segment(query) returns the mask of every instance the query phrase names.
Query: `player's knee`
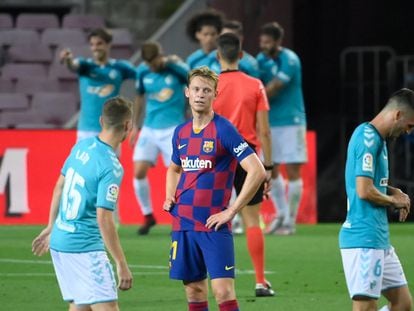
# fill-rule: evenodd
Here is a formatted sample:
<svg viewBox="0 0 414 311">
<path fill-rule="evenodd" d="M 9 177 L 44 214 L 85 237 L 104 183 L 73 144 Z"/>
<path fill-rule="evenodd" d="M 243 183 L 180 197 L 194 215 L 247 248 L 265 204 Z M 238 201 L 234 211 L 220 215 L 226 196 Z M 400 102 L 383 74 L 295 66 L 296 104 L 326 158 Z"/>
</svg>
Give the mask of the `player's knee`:
<svg viewBox="0 0 414 311">
<path fill-rule="evenodd" d="M 391 310 L 412 311 L 412 300 L 410 296 L 409 298 L 402 300 L 398 301 L 396 304 L 392 303 L 391 304 Z"/>
<path fill-rule="evenodd" d="M 188 301 L 197 302 L 202 301 L 206 301 L 207 299 L 207 289 L 203 284 L 197 283 L 187 283 L 189 284 L 184 284 L 187 298 Z"/>
<path fill-rule="evenodd" d="M 220 304 L 226 301 L 233 300 L 235 299 L 235 295 L 234 290 L 232 287 L 233 286 L 220 286 L 218 287 L 213 287 L 213 294 L 215 298 L 217 303 Z"/>
</svg>

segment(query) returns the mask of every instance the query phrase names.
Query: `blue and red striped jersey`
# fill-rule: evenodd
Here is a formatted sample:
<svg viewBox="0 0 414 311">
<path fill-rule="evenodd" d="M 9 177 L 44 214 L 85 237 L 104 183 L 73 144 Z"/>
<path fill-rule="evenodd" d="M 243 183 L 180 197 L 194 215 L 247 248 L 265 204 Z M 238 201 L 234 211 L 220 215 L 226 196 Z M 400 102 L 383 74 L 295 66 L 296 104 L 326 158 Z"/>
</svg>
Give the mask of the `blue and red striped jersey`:
<svg viewBox="0 0 414 311">
<path fill-rule="evenodd" d="M 171 210 L 173 218 L 173 231 L 213 231 L 205 226 L 206 222 L 210 215 L 218 213 L 227 208 L 231 195 L 236 165 L 249 155 L 254 153 L 235 128 L 227 119 L 216 114 L 211 122 L 202 130 L 198 133 L 194 132 L 192 119 L 176 128 L 172 140 L 173 149 L 172 160 L 175 164 L 181 166 L 183 170 L 175 194 L 176 203 Z M 219 231 L 230 231 L 230 222 L 221 227 Z"/>
</svg>

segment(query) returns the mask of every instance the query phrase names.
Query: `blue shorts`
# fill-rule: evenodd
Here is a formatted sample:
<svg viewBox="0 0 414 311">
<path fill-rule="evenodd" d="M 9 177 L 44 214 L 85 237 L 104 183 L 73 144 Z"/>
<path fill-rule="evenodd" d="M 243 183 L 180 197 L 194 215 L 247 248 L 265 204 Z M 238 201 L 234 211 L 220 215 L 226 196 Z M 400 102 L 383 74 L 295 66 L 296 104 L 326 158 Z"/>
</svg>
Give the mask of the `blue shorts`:
<svg viewBox="0 0 414 311">
<path fill-rule="evenodd" d="M 223 278 L 235 278 L 235 269 L 234 248 L 233 237 L 231 233 L 215 232 L 180 231 L 172 231 L 172 241 L 170 253 L 170 278 L 185 281 L 198 281 L 207 278 L 207 271 L 210 279 Z"/>
</svg>

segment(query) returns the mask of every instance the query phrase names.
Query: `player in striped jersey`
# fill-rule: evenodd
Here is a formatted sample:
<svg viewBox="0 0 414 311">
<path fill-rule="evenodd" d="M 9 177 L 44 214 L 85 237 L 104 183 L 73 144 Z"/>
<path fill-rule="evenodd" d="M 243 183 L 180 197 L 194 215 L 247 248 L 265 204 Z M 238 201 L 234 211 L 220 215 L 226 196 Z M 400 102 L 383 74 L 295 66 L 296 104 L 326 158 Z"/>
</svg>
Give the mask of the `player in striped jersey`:
<svg viewBox="0 0 414 311">
<path fill-rule="evenodd" d="M 172 162 L 167 172 L 166 197 L 164 209 L 170 212 L 173 217 L 173 227 L 170 257 L 170 278 L 183 281 L 190 311 L 201 310 L 208 310 L 207 299 L 208 295 L 207 273 L 209 274 L 214 295 L 221 311 L 235 311 L 239 310 L 234 287 L 234 274 L 235 268 L 233 239 L 230 228 L 230 221 L 250 200 L 264 180 L 266 175 L 262 164 L 257 156 L 229 121 L 213 112 L 212 103 L 216 95 L 217 74 L 205 67 L 190 71 L 188 87 L 185 92 L 188 97 L 193 116 L 191 120 L 177 127 L 172 140 L 173 148 Z M 228 207 L 237 161 L 246 170 L 247 176 L 239 197 Z"/>
</svg>

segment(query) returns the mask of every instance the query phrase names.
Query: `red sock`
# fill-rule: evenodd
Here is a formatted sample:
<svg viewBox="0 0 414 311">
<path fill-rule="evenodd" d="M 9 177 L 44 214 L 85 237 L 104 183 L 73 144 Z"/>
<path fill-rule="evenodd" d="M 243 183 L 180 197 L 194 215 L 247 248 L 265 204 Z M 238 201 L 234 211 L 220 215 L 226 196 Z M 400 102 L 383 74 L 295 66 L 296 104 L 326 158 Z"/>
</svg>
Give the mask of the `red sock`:
<svg viewBox="0 0 414 311">
<path fill-rule="evenodd" d="M 265 284 L 264 267 L 264 240 L 263 233 L 260 227 L 249 227 L 246 231 L 247 245 L 248 249 L 254 268 L 256 276 L 256 283 Z"/>
<path fill-rule="evenodd" d="M 239 309 L 238 305 L 237 300 L 229 300 L 231 301 L 226 301 L 220 304 L 219 306 L 219 310 L 222 311 L 239 311 Z"/>
<path fill-rule="evenodd" d="M 188 302 L 188 311 L 208 311 L 208 302 L 206 301 L 202 302 Z"/>
</svg>

